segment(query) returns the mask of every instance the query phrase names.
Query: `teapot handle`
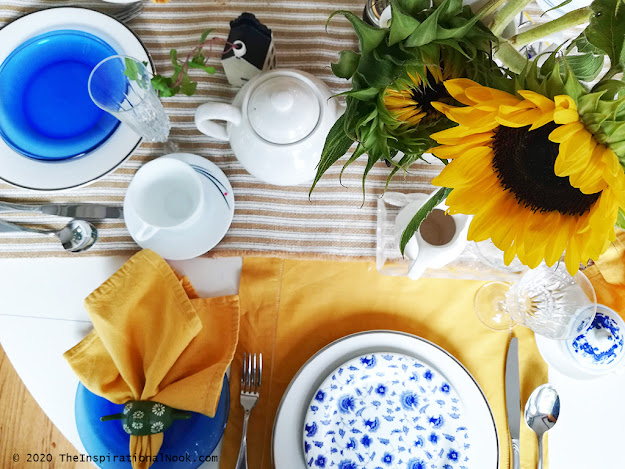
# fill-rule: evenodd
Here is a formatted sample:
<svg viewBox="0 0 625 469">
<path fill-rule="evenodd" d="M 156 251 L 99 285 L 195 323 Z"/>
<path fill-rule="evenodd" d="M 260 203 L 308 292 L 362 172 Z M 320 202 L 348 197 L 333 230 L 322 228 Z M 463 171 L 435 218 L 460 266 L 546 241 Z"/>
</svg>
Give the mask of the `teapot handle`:
<svg viewBox="0 0 625 469">
<path fill-rule="evenodd" d="M 230 122 L 235 125 L 239 125 L 241 121 L 241 113 L 240 109 L 230 104 L 214 102 L 210 102 L 199 106 L 196 111 L 195 116 L 195 124 L 199 131 L 210 137 L 227 142 L 229 138 L 225 124 L 215 122 L 219 120 Z"/>
</svg>

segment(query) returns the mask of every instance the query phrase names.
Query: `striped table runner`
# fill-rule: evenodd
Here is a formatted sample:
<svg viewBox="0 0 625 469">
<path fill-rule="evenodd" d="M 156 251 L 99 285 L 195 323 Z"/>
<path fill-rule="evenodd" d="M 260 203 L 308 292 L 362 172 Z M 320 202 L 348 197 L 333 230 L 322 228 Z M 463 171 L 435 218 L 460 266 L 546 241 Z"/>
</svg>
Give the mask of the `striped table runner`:
<svg viewBox="0 0 625 469">
<path fill-rule="evenodd" d="M 384 190 L 388 169 L 381 163 L 372 170 L 367 180 L 366 196 L 363 201 L 361 178 L 364 163 L 356 162 L 346 170 L 339 185 L 340 165 L 331 168 L 320 182 L 309 201 L 309 186 L 281 187 L 264 184 L 247 173 L 234 156 L 228 144 L 213 141 L 196 130 L 193 116 L 197 106 L 209 100 L 230 102 L 238 91 L 227 82 L 219 63 L 219 50 L 215 49 L 209 64 L 216 66 L 217 74 L 209 76 L 201 71 L 191 69 L 191 76 L 199 81 L 198 91 L 192 98 L 183 95 L 162 99 L 172 122 L 171 139 L 181 151 L 198 154 L 216 163 L 227 175 L 232 184 L 236 201 L 236 209 L 232 225 L 226 237 L 207 255 L 222 256 L 258 254 L 310 258 L 346 257 L 371 259 L 375 256 L 376 200 Z M 347 81 L 334 77 L 329 66 L 343 49 L 357 49 L 357 40 L 349 23 L 341 17 L 334 19 L 326 31 L 326 20 L 335 9 L 347 9 L 361 16 L 365 0 L 319 0 L 173 0 L 166 4 L 156 4 L 146 1 L 144 13 L 128 25 L 143 41 L 153 57 L 157 70 L 164 74 L 171 72 L 169 49 L 176 48 L 182 55 L 192 48 L 206 29 L 213 28 L 215 36 L 226 39 L 229 29 L 229 22 L 245 11 L 253 13 L 273 31 L 278 67 L 299 69 L 319 76 L 335 93 L 348 89 Z M 33 203 L 48 201 L 57 202 L 93 202 L 121 205 L 128 185 L 134 173 L 144 163 L 165 153 L 162 144 L 144 144 L 116 170 L 89 186 L 62 192 L 43 194 L 0 183 L 0 199 Z M 26 234 L 0 234 L 0 257 L 66 255 L 58 243 L 41 236 Z M 134 252 L 138 249 L 121 221 L 99 222 L 100 241 L 86 255 L 109 255 Z M 439 164 L 414 164 L 409 174 L 396 176 L 388 189 L 400 192 L 429 192 L 434 189 L 429 182 L 440 170 Z M 28 0 L 3 0 L 0 4 L 0 26 L 28 12 L 59 5 L 60 1 Z M 54 217 L 19 214 L 3 214 L 3 218 L 39 227 L 60 226 Z M 75 6 L 95 6 L 102 7 L 102 3 L 74 1 Z M 539 20 L 539 10 L 535 7 L 527 13 Z"/>
</svg>

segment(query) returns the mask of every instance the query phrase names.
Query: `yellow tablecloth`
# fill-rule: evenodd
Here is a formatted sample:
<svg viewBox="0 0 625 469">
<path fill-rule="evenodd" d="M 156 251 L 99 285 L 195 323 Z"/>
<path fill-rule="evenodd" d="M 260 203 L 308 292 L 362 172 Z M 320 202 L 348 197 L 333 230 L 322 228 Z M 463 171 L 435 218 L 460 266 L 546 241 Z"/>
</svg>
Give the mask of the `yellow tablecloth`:
<svg viewBox="0 0 625 469">
<path fill-rule="evenodd" d="M 284 391 L 299 368 L 320 348 L 348 334 L 372 329 L 394 329 L 418 335 L 441 346 L 461 361 L 475 377 L 486 395 L 495 416 L 500 442 L 500 469 L 509 468 L 509 448 L 505 407 L 504 380 L 505 359 L 509 335 L 492 331 L 483 326 L 473 313 L 473 297 L 483 282 L 425 278 L 416 282 L 406 278 L 386 277 L 379 274 L 372 263 L 352 262 L 303 261 L 266 258 L 245 258 L 239 293 L 241 304 L 241 330 L 238 350 L 232 367 L 231 406 L 222 455 L 221 468 L 234 467 L 238 451 L 242 424 L 242 411 L 238 398 L 242 351 L 262 352 L 264 357 L 263 382 L 259 404 L 252 413 L 248 435 L 249 466 L 254 469 L 267 469 L 271 467 L 271 435 L 275 414 Z M 547 367 L 537 351 L 532 331 L 518 326 L 514 331 L 520 342 L 522 404 L 535 387 L 547 381 Z M 535 469 L 537 460 L 536 438 L 522 422 L 521 427 L 521 465 L 523 469 Z"/>
</svg>

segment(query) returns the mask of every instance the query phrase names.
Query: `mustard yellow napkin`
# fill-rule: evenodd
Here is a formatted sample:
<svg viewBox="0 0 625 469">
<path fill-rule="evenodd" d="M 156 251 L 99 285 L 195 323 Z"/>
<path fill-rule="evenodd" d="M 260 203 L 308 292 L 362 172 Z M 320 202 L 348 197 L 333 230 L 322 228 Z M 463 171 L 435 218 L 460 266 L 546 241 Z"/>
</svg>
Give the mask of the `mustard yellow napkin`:
<svg viewBox="0 0 625 469">
<path fill-rule="evenodd" d="M 214 416 L 222 388 L 223 377 L 232 359 L 237 344 L 239 324 L 239 308 L 238 297 L 199 298 L 186 277 L 179 278 L 165 261 L 152 251 L 144 250 L 134 256 L 84 301 L 95 329 L 82 341 L 63 355 L 88 390 L 117 404 L 122 404 L 130 400 L 153 400 L 175 408 Z M 140 437 L 130 436 L 130 455 L 156 457 L 163 441 L 163 433 Z M 149 467 L 150 463 L 132 462 L 135 468 Z"/>
<path fill-rule="evenodd" d="M 596 261 L 595 265 L 587 268 L 584 272 L 592 283 L 596 293 L 598 303 L 602 304 L 611 308 L 625 318 L 625 231 L 618 229 L 616 240 L 600 258 Z"/>
<path fill-rule="evenodd" d="M 245 258 L 243 266 L 239 293 L 241 300 L 241 330 L 238 350 L 232 368 L 232 383 L 239 382 L 242 351 L 262 352 L 264 360 L 263 379 L 259 403 L 252 413 L 248 435 L 249 460 L 254 462 L 254 469 L 272 469 L 271 440 L 274 417 L 283 394 L 298 369 L 322 347 L 348 334 L 373 329 L 390 329 L 408 332 L 425 338 L 443 347 L 461 361 L 476 379 L 486 395 L 494 414 L 499 435 L 500 469 L 510 468 L 508 435 L 505 406 L 504 375 L 507 346 L 510 338 L 508 333 L 491 331 L 480 323 L 473 311 L 474 294 L 484 282 L 425 278 L 415 282 L 406 278 L 381 276 L 371 263 L 357 262 L 304 261 L 261 258 Z M 536 386 L 547 382 L 547 367 L 537 351 L 532 331 L 518 326 L 513 333 L 519 337 L 520 355 L 521 396 L 523 404 Z M 242 412 L 238 400 L 232 398 L 229 421 L 222 452 L 221 467 L 234 468 L 241 434 Z M 521 422 L 521 461 L 523 469 L 535 469 L 537 461 L 537 447 L 535 435 Z M 236 384 L 231 390 L 234 395 L 237 391 Z M 295 441 L 301 441 L 301 435 L 296 435 Z"/>
</svg>

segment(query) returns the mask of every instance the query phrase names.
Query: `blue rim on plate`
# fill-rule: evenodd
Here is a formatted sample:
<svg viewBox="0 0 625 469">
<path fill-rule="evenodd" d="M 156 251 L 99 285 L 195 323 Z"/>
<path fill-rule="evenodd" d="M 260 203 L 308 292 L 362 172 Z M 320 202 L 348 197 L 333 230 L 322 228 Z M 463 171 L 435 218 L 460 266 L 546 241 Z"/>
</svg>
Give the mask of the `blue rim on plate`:
<svg viewBox="0 0 625 469">
<path fill-rule="evenodd" d="M 164 440 L 156 461 L 150 468 L 154 469 L 174 467 L 178 468 L 195 469 L 215 450 L 225 430 L 229 412 L 230 398 L 228 377 L 224 376 L 222 391 L 214 418 L 193 412 L 190 420 L 177 420 L 164 434 Z M 79 383 L 76 395 L 75 416 L 79 435 L 86 452 L 94 458 L 94 462 L 102 469 L 131 469 L 129 450 L 130 436 L 124 432 L 119 420 L 101 422 L 99 417 L 122 412 L 124 405 L 114 404 L 107 400 L 92 393 Z M 167 460 L 169 454 L 171 461 Z M 122 455 L 124 460 L 120 461 Z"/>
<path fill-rule="evenodd" d="M 87 32 L 65 29 L 61 29 L 38 35 L 26 41 L 13 50 L 0 66 L 0 137 L 14 150 L 24 156 L 45 161 L 58 161 L 85 155 L 98 147 L 110 137 L 120 124 L 118 120 L 95 105 L 89 96 L 87 83 L 90 72 L 100 61 L 117 53 L 111 46 L 101 39 Z"/>
</svg>

